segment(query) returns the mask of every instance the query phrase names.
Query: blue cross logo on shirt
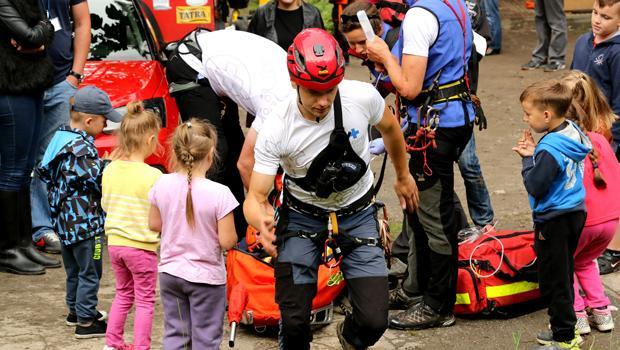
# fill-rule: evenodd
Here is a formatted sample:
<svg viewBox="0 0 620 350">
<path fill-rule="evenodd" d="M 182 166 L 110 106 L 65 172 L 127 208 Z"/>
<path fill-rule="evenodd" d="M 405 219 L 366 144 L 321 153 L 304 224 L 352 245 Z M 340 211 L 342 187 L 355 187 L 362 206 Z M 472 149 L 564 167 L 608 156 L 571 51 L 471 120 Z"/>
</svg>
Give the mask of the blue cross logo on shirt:
<svg viewBox="0 0 620 350">
<path fill-rule="evenodd" d="M 360 131 L 354 128 L 350 130 L 348 134 L 349 134 L 349 136 L 355 139 L 357 138 L 360 132 Z"/>
</svg>

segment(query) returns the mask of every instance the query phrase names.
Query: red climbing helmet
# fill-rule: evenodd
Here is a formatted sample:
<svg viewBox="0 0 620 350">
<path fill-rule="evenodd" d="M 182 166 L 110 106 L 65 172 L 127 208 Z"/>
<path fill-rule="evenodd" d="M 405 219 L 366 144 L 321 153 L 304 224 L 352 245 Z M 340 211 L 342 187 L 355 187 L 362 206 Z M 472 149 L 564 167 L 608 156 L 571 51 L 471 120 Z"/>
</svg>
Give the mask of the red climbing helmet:
<svg viewBox="0 0 620 350">
<path fill-rule="evenodd" d="M 342 80 L 344 76 L 344 72 L 345 60 L 341 49 L 337 42 L 329 33 L 322 29 L 314 28 L 310 28 L 302 31 L 297 35 L 288 50 L 287 63 L 289 74 L 292 81 L 299 85 L 309 89 L 321 91 L 328 90 L 339 84 Z"/>
</svg>

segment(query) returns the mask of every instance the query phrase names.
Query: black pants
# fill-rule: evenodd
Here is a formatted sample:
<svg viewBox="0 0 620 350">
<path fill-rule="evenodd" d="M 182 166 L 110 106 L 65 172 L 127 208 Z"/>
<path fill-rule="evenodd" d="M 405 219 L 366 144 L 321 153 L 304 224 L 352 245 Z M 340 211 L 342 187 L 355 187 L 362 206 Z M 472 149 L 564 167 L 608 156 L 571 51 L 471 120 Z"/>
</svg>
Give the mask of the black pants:
<svg viewBox="0 0 620 350">
<path fill-rule="evenodd" d="M 244 190 L 242 181 L 236 164 L 238 160 L 245 138 L 239 122 L 238 106 L 230 98 L 217 96 L 209 84 L 207 80 L 203 80 L 200 87 L 194 89 L 177 92 L 173 94 L 178 106 L 181 118 L 184 122 L 192 118 L 196 118 L 208 121 L 213 125 L 217 133 L 217 142 L 216 146 L 217 158 L 215 165 L 210 169 L 207 178 L 227 186 L 240 204 L 244 202 Z M 166 67 L 166 74 L 169 82 L 179 82 L 183 83 L 195 80 L 197 73 L 176 55 L 168 63 Z M 233 211 L 235 226 L 239 240 L 245 237 L 247 226 L 243 213 L 242 204 Z"/>
<path fill-rule="evenodd" d="M 424 295 L 424 302 L 438 312 L 443 314 L 452 312 L 456 296 L 458 248 L 457 232 L 460 225 L 457 217 L 454 196 L 454 164 L 467 144 L 472 133 L 472 125 L 466 125 L 461 127 L 451 128 L 437 128 L 435 137 L 436 148 L 429 147 L 426 152 L 426 164 L 432 173 L 425 171 L 425 160 L 423 152 L 415 152 L 411 155 L 409 167 L 419 189 L 419 208 L 411 219 L 424 230 L 415 230 L 413 239 L 410 240 L 410 249 L 416 253 L 408 256 L 408 265 L 411 269 L 410 274 L 415 272 L 415 266 L 425 267 L 417 270 L 418 274 L 417 279 L 420 290 Z"/>
<path fill-rule="evenodd" d="M 574 254 L 585 222 L 586 214 L 582 211 L 577 211 L 558 216 L 544 223 L 535 225 L 535 248 L 538 259 L 538 273 L 540 290 L 544 301 L 549 303 L 548 313 L 554 340 L 559 341 L 570 341 L 575 337 L 574 330 L 576 318 L 573 306 L 574 300 L 573 284 L 574 280 Z"/>
</svg>

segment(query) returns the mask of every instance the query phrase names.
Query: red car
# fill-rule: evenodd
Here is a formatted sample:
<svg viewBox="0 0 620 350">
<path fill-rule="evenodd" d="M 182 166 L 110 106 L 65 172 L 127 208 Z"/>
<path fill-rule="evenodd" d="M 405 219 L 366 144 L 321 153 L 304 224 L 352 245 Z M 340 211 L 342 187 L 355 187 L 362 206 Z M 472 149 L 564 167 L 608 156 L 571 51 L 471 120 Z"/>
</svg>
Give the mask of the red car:
<svg viewBox="0 0 620 350">
<path fill-rule="evenodd" d="M 107 92 L 110 97 L 113 106 L 123 114 L 127 103 L 136 100 L 143 100 L 146 108 L 154 109 L 162 118 L 162 128 L 159 134 L 160 144 L 164 146 L 180 120 L 178 109 L 174 100 L 170 95 L 163 64 L 166 58 L 164 50 L 166 44 L 178 40 L 197 27 L 214 28 L 213 0 L 179 0 L 163 1 L 121 0 L 98 0 L 89 2 L 91 15 L 92 37 L 90 55 L 84 71 L 84 85 L 95 85 Z M 116 144 L 115 130 L 120 126 L 116 123 L 108 122 L 108 126 L 95 142 L 100 154 L 111 151 Z M 147 163 L 163 170 L 167 168 L 167 147 L 160 147 L 159 151 L 147 159 Z M 159 3 L 155 8 L 152 3 Z"/>
</svg>

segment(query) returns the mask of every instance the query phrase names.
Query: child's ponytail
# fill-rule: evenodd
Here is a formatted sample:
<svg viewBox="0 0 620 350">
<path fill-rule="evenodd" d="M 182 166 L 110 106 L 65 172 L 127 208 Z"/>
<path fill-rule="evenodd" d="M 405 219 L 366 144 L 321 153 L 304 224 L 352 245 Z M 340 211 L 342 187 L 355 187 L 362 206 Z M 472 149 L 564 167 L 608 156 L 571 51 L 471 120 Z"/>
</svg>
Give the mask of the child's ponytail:
<svg viewBox="0 0 620 350">
<path fill-rule="evenodd" d="M 593 145 L 593 149 L 588 155 L 593 167 L 593 179 L 596 189 L 605 189 L 607 186 L 606 182 L 598 166 L 599 153 L 594 144 Z"/>
</svg>

